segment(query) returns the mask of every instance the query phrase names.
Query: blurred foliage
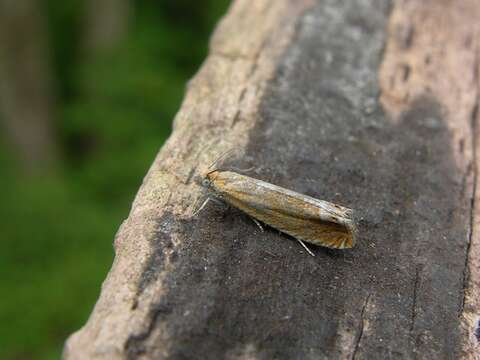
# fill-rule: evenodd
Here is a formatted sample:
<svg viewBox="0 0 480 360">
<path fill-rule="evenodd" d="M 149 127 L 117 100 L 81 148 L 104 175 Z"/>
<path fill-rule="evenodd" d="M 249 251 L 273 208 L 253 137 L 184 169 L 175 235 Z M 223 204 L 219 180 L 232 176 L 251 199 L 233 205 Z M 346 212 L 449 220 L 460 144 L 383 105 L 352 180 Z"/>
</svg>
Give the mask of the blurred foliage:
<svg viewBox="0 0 480 360">
<path fill-rule="evenodd" d="M 0 302 L 0 359 L 59 359 L 65 337 L 85 323 L 99 293 L 101 283 L 110 267 L 113 256 L 112 244 L 115 232 L 128 213 L 129 207 L 145 173 L 170 131 L 170 125 L 182 99 L 185 83 L 195 72 L 206 55 L 208 40 L 215 24 L 228 7 L 229 0 L 209 0 L 198 2 L 183 0 L 132 2 L 133 12 L 128 35 L 115 50 L 84 60 L 80 50 L 85 3 L 80 0 L 48 0 L 45 4 L 57 95 L 56 116 L 55 122 L 62 162 L 56 172 L 33 177 L 22 175 L 15 161 L 15 154 L 8 151 L 6 145 L 0 142 L 0 184 L 3 194 L 0 209 L 2 249 L 0 253 L 0 272 L 2 279 Z"/>
</svg>

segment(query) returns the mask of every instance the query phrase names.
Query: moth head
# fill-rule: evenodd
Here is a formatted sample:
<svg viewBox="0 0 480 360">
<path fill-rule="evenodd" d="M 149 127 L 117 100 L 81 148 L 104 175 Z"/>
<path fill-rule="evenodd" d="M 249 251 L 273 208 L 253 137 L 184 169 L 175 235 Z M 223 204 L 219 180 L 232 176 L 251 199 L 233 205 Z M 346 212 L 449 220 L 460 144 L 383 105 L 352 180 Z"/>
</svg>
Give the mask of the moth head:
<svg viewBox="0 0 480 360">
<path fill-rule="evenodd" d="M 208 189 L 217 176 L 218 175 L 218 171 L 217 170 L 213 170 L 213 171 L 208 172 L 199 182 L 201 186 Z"/>
<path fill-rule="evenodd" d="M 206 177 L 201 180 L 201 186 L 205 188 L 209 188 L 211 184 L 211 180 L 207 177 Z"/>
<path fill-rule="evenodd" d="M 218 164 L 226 158 L 232 154 L 235 149 L 231 149 L 225 152 L 216 159 L 213 162 L 208 168 L 208 172 L 202 176 L 196 176 L 194 181 L 199 185 L 207 189 L 211 187 L 212 182 L 215 181 L 215 180 L 218 175 L 220 170 L 219 169 Z"/>
</svg>

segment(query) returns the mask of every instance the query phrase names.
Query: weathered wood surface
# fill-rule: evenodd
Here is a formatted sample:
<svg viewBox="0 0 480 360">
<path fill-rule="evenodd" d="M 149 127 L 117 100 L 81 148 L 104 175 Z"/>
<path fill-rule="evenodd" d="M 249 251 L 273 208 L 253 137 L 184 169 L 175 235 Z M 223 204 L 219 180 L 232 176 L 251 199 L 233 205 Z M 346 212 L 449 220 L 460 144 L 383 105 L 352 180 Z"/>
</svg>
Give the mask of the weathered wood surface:
<svg viewBox="0 0 480 360">
<path fill-rule="evenodd" d="M 132 207 L 115 240 L 116 258 L 87 325 L 68 339 L 64 356 L 69 359 L 401 359 L 476 359 L 479 350 L 474 325 L 480 313 L 480 243 L 476 188 L 477 180 L 478 64 L 480 3 L 476 1 L 426 0 L 422 1 L 350 0 L 236 0 L 213 36 L 210 55 L 188 87 L 184 102 L 175 120 L 174 131 L 150 169 Z M 271 229 L 261 233 L 253 222 L 239 211 L 212 205 L 193 217 L 194 205 L 203 192 L 193 181 L 219 154 L 234 146 L 241 154 L 229 163 L 239 167 L 255 166 L 254 177 L 356 209 L 360 240 L 352 251 L 333 251 L 315 247 L 315 257 L 309 256 L 295 241 Z"/>
</svg>

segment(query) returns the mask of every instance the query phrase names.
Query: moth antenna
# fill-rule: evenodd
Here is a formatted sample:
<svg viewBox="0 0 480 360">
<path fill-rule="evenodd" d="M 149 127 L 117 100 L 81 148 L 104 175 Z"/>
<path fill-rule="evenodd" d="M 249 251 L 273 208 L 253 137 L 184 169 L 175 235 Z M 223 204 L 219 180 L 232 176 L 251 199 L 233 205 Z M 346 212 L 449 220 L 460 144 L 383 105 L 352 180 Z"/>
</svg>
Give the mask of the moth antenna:
<svg viewBox="0 0 480 360">
<path fill-rule="evenodd" d="M 305 249 L 311 256 L 315 256 L 313 252 L 309 249 L 303 241 L 299 239 L 297 239 L 298 241 Z"/>
<path fill-rule="evenodd" d="M 221 155 L 213 162 L 212 163 L 212 164 L 207 168 L 210 169 L 216 165 L 222 160 L 223 160 L 232 153 L 235 149 L 231 149 L 225 152 Z"/>
<path fill-rule="evenodd" d="M 205 151 L 211 148 L 215 143 L 213 141 L 211 142 L 206 144 L 200 148 L 200 149 L 196 155 L 196 159 L 198 159 L 201 154 Z"/>
<path fill-rule="evenodd" d="M 234 167 L 229 168 L 229 170 L 231 170 L 236 171 L 241 173 L 242 172 L 249 172 L 255 170 L 255 168 L 256 167 L 252 166 L 246 169 L 242 169 Z"/>
</svg>

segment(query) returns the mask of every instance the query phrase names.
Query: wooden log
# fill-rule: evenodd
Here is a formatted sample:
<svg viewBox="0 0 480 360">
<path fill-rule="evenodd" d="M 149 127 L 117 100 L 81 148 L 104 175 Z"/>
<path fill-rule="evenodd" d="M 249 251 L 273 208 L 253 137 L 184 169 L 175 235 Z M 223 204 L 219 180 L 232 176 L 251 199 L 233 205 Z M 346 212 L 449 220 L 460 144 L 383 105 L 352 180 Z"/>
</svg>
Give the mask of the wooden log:
<svg viewBox="0 0 480 360">
<path fill-rule="evenodd" d="M 473 0 L 458 2 L 445 0 L 399 1 L 392 4 L 385 0 L 318 1 L 306 0 L 235 0 L 212 38 L 210 55 L 188 87 L 185 100 L 174 122 L 174 131 L 153 164 L 115 241 L 115 259 L 98 301 L 86 325 L 68 339 L 63 356 L 69 359 L 366 359 L 415 358 L 428 359 L 475 358 L 478 347 L 475 324 L 480 312 L 480 252 L 477 183 L 478 59 L 480 3 Z M 338 251 L 314 248 L 315 257 L 310 257 L 296 241 L 269 228 L 263 234 L 249 218 L 237 210 L 213 205 L 192 217 L 196 201 L 204 195 L 194 180 L 221 154 L 232 147 L 239 154 L 225 165 L 256 168 L 250 175 L 299 192 L 355 209 L 359 238 L 354 250 Z"/>
</svg>

